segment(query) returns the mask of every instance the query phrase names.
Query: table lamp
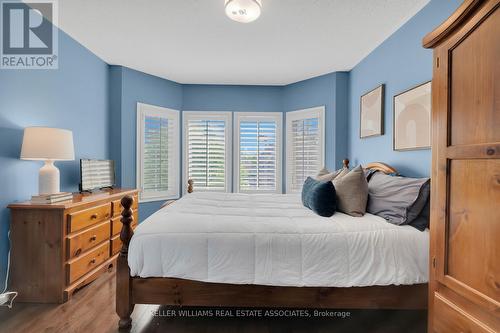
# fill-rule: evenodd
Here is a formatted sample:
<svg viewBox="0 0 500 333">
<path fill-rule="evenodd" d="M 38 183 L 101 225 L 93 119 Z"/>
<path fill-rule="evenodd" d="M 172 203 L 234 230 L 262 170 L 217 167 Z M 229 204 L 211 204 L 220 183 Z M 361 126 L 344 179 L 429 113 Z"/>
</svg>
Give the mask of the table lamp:
<svg viewBox="0 0 500 333">
<path fill-rule="evenodd" d="M 24 129 L 24 133 L 20 158 L 24 160 L 40 160 L 45 162 L 39 172 L 39 194 L 54 194 L 60 192 L 60 177 L 58 168 L 54 165 L 54 161 L 67 161 L 75 159 L 73 141 L 73 135 L 71 131 L 63 129 L 42 127 L 29 127 Z"/>
</svg>

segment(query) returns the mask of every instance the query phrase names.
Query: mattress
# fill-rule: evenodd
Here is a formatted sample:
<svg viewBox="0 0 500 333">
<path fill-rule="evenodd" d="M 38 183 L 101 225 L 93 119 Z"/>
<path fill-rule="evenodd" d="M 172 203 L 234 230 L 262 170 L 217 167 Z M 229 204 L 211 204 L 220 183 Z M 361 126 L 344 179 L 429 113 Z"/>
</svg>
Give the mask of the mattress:
<svg viewBox="0 0 500 333">
<path fill-rule="evenodd" d="M 208 282 L 284 286 L 309 286 L 342 287 L 382 285 L 407 285 L 428 282 L 428 261 L 429 235 L 428 231 L 421 232 L 410 226 L 397 226 L 386 222 L 383 218 L 369 214 L 362 217 L 352 217 L 338 212 L 329 218 L 321 217 L 304 207 L 298 195 L 210 193 L 202 192 L 187 195 L 173 204 L 154 213 L 136 228 L 129 247 L 128 262 L 132 276 L 147 277 L 171 277 Z"/>
</svg>

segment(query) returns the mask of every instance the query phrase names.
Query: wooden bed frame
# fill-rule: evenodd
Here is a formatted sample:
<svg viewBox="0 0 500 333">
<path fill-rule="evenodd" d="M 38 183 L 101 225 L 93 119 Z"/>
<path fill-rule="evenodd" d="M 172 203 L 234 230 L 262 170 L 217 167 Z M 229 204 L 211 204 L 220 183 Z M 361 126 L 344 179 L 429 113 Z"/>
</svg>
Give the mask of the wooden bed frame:
<svg viewBox="0 0 500 333">
<path fill-rule="evenodd" d="M 132 196 L 125 196 L 121 202 L 124 208 L 121 221 L 123 225 L 120 235 L 123 245 L 117 260 L 116 285 L 116 311 L 119 317 L 119 328 L 131 328 L 131 315 L 135 304 L 156 304 L 178 306 L 241 307 L 276 308 L 315 308 L 348 309 L 427 309 L 427 284 L 359 287 L 342 288 L 332 287 L 289 287 L 254 285 L 244 285 L 213 283 L 173 278 L 149 278 L 131 277 L 127 259 L 129 243 L 133 235 L 131 224 L 133 220 L 133 212 L 131 208 L 133 201 Z M 381 171 L 388 174 L 397 173 L 395 169 L 384 163 L 376 162 L 368 164 L 366 168 Z M 348 167 L 349 161 L 344 159 L 344 166 Z"/>
</svg>

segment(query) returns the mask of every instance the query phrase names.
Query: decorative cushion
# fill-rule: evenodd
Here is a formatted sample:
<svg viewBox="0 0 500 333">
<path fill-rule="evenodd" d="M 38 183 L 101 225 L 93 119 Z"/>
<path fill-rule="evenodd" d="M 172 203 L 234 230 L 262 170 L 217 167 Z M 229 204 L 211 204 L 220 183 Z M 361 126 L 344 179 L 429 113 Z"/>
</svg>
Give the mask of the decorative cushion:
<svg viewBox="0 0 500 333">
<path fill-rule="evenodd" d="M 376 171 L 377 170 L 371 169 L 364 169 L 364 173 L 367 180 L 367 182 L 369 182 L 371 177 Z"/>
<path fill-rule="evenodd" d="M 316 180 L 325 181 L 333 181 L 335 178 L 343 176 L 349 172 L 349 169 L 344 167 L 344 168 L 339 169 L 332 172 L 331 173 L 328 169 L 324 168 L 319 172 L 316 178 Z"/>
<path fill-rule="evenodd" d="M 417 218 L 428 200 L 430 189 L 430 178 L 413 178 L 387 175 L 380 172 L 375 172 L 372 176 L 368 185 L 369 193 L 369 197 L 367 209 L 368 212 L 385 218 L 389 222 L 398 225 L 408 224 Z"/>
<path fill-rule="evenodd" d="M 367 200 L 368 196 L 368 184 L 362 167 L 360 165 L 354 169 L 341 176 L 337 176 L 333 181 L 337 195 L 337 210 L 352 216 L 360 217 L 364 215 L 366 211 Z"/>
<path fill-rule="evenodd" d="M 320 216 L 329 217 L 335 213 L 336 209 L 336 191 L 332 181 L 320 181 L 316 180 L 309 176 L 304 183 L 302 190 L 302 202 L 304 206 L 310 209 Z"/>
<path fill-rule="evenodd" d="M 325 175 L 330 173 L 330 171 L 325 167 L 323 167 L 318 173 L 316 177 L 317 178 Z"/>
<path fill-rule="evenodd" d="M 409 225 L 421 231 L 423 231 L 427 228 L 429 228 L 430 220 L 430 199 L 428 199 L 427 202 L 422 210 L 420 214 L 416 219 L 409 223 Z"/>
</svg>

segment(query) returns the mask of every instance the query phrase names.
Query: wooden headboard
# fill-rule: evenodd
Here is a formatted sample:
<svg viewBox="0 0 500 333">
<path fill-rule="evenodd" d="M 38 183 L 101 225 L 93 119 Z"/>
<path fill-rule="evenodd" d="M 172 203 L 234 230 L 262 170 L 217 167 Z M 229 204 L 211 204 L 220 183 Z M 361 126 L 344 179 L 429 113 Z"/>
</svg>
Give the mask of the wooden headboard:
<svg viewBox="0 0 500 333">
<path fill-rule="evenodd" d="M 380 171 L 386 174 L 399 174 L 397 170 L 391 166 L 385 163 L 381 162 L 371 162 L 373 163 L 369 163 L 364 166 L 364 169 L 368 169 L 373 170 Z M 349 159 L 344 159 L 343 162 L 344 167 L 350 168 L 349 167 Z"/>
</svg>

